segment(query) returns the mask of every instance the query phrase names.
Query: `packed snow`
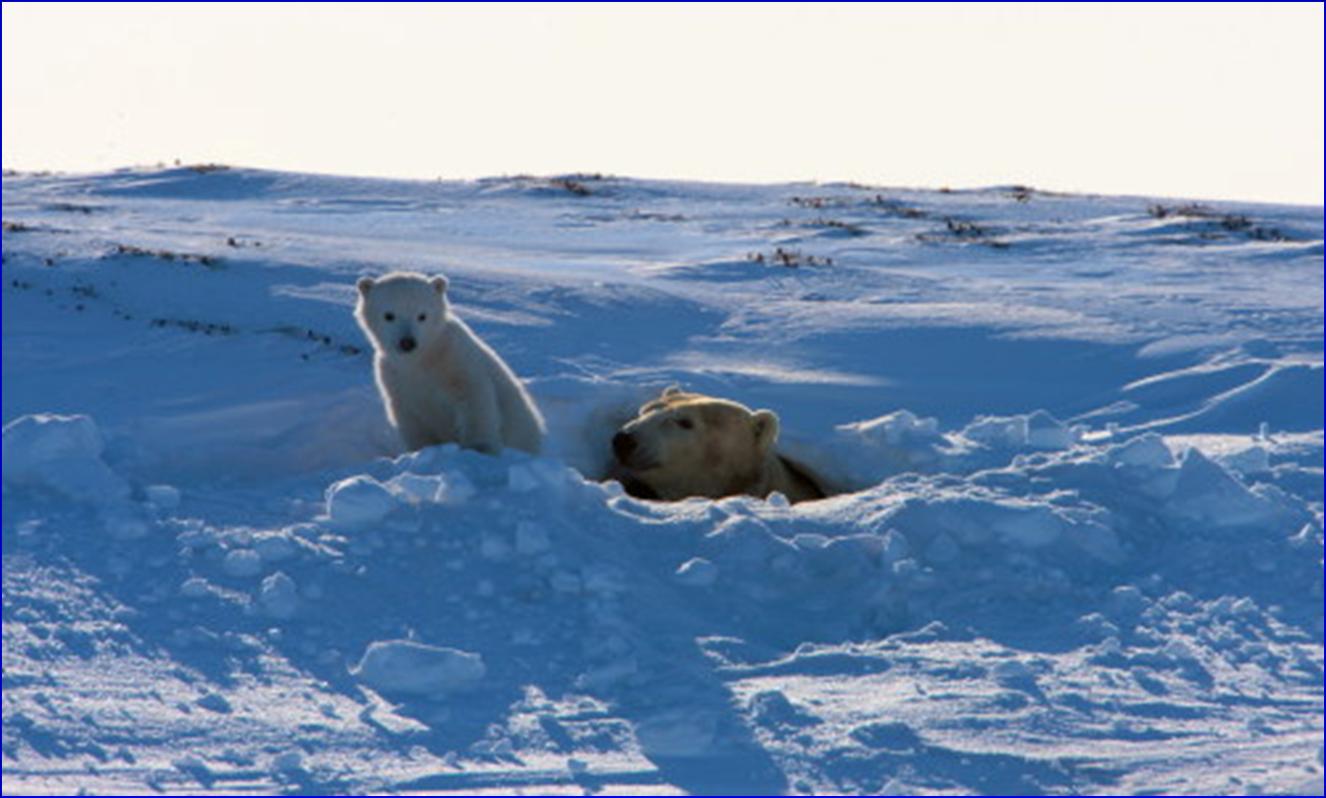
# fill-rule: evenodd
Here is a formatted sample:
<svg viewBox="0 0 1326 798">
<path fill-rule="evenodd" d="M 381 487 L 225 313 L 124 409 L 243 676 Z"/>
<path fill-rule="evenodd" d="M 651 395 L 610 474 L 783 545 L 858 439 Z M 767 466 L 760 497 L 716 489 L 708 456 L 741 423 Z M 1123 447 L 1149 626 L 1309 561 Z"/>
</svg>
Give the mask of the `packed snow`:
<svg viewBox="0 0 1326 798">
<path fill-rule="evenodd" d="M 161 792 L 1104 793 L 1323 792 L 1323 222 L 1320 208 L 1050 194 L 1023 187 L 933 191 L 838 184 L 750 186 L 641 181 L 591 175 L 413 182 L 324 177 L 202 165 L 73 176 L 6 173 L 3 186 L 4 792 Z M 544 454 L 490 456 L 448 445 L 403 454 L 374 391 L 368 349 L 352 317 L 355 277 L 403 268 L 448 275 L 453 308 L 523 377 L 550 424 Z M 779 413 L 782 449 L 835 489 L 832 498 L 791 505 L 781 495 L 663 503 L 634 498 L 606 478 L 612 433 L 644 402 L 673 384 Z"/>
</svg>

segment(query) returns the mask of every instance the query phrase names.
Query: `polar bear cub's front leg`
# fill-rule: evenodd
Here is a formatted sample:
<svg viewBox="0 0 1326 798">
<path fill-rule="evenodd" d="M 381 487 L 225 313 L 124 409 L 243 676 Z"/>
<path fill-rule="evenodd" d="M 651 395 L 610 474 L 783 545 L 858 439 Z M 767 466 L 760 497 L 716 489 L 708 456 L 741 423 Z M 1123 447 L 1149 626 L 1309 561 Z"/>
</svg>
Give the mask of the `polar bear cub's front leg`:
<svg viewBox="0 0 1326 798">
<path fill-rule="evenodd" d="M 457 420 L 459 442 L 461 446 L 489 454 L 499 454 L 503 446 L 501 422 L 494 385 L 485 380 L 479 380 L 468 393 L 472 400 L 464 403 L 464 410 Z"/>
<path fill-rule="evenodd" d="M 418 420 L 411 413 L 398 411 L 390 415 L 391 419 L 407 449 L 412 450 L 423 448 L 436 442 L 435 437 L 423 423 Z"/>
<path fill-rule="evenodd" d="M 538 453 L 544 432 L 543 421 L 531 398 L 503 360 L 450 311 L 446 296 L 447 282 L 443 276 L 430 278 L 414 273 L 391 273 L 380 279 L 362 278 L 358 281 L 359 296 L 355 316 L 374 346 L 374 360 L 378 386 L 390 419 L 409 449 L 450 442 L 488 453 L 498 454 L 504 446 Z"/>
</svg>

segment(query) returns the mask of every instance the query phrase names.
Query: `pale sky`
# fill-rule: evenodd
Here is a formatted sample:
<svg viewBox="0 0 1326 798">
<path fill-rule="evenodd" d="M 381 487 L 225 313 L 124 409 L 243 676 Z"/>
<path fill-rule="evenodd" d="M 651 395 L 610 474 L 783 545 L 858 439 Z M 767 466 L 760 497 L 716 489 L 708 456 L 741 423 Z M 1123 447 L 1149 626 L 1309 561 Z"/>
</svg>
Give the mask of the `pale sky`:
<svg viewBox="0 0 1326 798">
<path fill-rule="evenodd" d="M 341 174 L 426 178 L 593 171 L 629 176 L 729 181 L 853 180 L 893 186 L 960 187 L 1016 183 L 1061 190 L 1323 204 L 1323 4 L 1084 6 L 958 5 L 506 6 L 13 4 L 3 3 L 3 164 L 5 168 L 87 171 L 179 160 Z"/>
</svg>

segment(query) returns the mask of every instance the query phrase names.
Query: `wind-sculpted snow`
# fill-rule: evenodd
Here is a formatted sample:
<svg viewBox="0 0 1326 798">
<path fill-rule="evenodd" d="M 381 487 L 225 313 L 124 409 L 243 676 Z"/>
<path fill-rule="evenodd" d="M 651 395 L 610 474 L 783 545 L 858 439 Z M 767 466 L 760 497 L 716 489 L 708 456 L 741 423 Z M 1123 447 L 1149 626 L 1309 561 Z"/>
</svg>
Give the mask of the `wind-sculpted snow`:
<svg viewBox="0 0 1326 798">
<path fill-rule="evenodd" d="M 1323 552 L 1320 209 L 1238 206 L 1198 209 L 1162 200 L 1056 196 L 1015 188 L 948 193 L 841 186 L 709 186 L 578 176 L 409 184 L 206 168 L 4 179 L 4 782 L 8 791 L 626 792 L 1061 793 L 1321 792 Z M 350 318 L 354 275 L 397 267 L 445 270 L 461 312 L 529 384 L 550 422 L 546 454 L 491 457 L 445 445 L 402 455 L 373 397 L 369 362 Z M 820 475 L 837 495 L 793 506 L 782 497 L 639 501 L 603 478 L 613 430 L 672 382 L 779 412 L 785 452 Z"/>
</svg>

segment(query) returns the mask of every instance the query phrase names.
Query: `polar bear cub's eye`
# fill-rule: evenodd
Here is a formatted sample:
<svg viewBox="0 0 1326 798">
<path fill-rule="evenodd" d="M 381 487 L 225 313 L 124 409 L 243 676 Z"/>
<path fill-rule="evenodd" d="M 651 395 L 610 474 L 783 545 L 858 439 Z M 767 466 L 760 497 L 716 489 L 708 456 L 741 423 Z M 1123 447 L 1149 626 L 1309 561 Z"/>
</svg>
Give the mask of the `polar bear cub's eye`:
<svg viewBox="0 0 1326 798">
<path fill-rule="evenodd" d="M 391 322 L 395 320 L 395 314 L 391 312 L 386 312 L 384 315 L 384 321 Z"/>
<path fill-rule="evenodd" d="M 427 318 L 427 314 L 423 313 L 419 313 L 417 319 L 420 323 L 425 322 Z"/>
</svg>

